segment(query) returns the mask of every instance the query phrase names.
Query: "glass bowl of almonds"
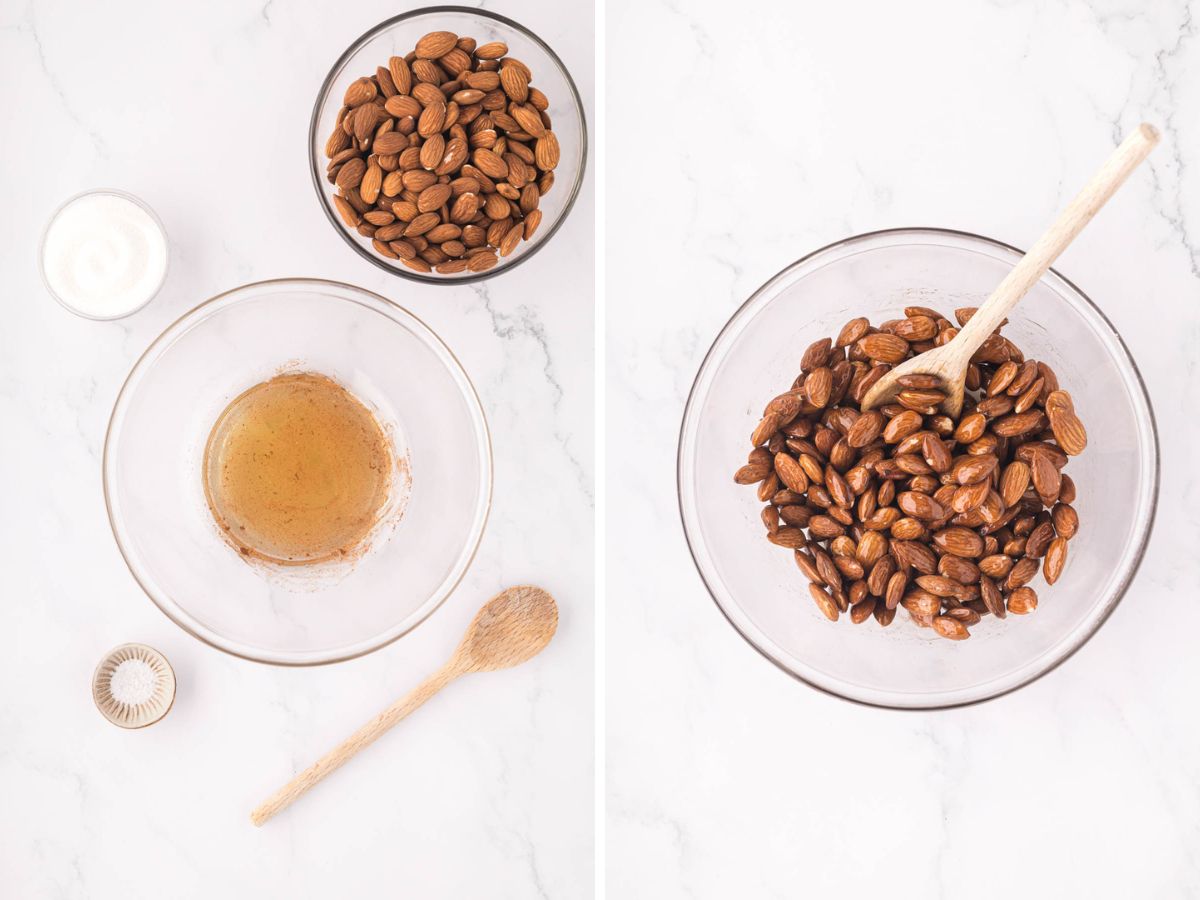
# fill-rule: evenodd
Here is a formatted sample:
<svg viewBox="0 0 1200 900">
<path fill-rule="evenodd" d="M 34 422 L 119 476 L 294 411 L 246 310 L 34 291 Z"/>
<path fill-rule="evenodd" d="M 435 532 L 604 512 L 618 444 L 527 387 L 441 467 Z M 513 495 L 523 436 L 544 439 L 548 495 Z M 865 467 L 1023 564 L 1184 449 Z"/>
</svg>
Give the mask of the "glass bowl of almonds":
<svg viewBox="0 0 1200 900">
<path fill-rule="evenodd" d="M 354 42 L 335 63 L 323 83 L 313 111 L 309 137 L 310 173 L 325 214 L 344 239 L 363 257 L 393 274 L 428 283 L 461 283 L 491 277 L 528 259 L 558 230 L 578 196 L 585 169 L 587 135 L 581 100 L 572 78 L 554 51 L 533 33 L 505 17 L 477 9 L 440 7 L 415 10 L 382 22 Z"/>
<path fill-rule="evenodd" d="M 857 402 L 888 367 L 951 339 L 1021 256 L 1021 251 L 980 236 L 935 229 L 899 229 L 859 235 L 815 251 L 772 278 L 740 308 L 715 340 L 697 375 L 684 415 L 678 458 L 679 499 L 686 538 L 703 581 L 725 616 L 748 642 L 779 667 L 814 687 L 852 701 L 892 708 L 927 709 L 965 705 L 1001 695 L 1031 682 L 1068 658 L 1094 634 L 1120 601 L 1141 562 L 1154 517 L 1159 483 L 1158 440 L 1151 406 L 1136 365 L 1110 322 L 1080 290 L 1052 269 L 972 359 L 962 413 L 951 419 L 938 408 L 938 387 L 917 378 L 894 402 L 864 413 Z"/>
</svg>

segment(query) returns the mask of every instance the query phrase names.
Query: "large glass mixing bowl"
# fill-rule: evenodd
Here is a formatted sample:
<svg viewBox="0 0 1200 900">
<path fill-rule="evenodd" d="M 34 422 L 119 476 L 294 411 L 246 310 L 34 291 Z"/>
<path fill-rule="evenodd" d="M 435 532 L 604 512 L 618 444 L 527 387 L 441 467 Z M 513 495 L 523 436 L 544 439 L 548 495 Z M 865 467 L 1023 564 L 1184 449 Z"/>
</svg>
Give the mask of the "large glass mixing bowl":
<svg viewBox="0 0 1200 900">
<path fill-rule="evenodd" d="M 731 624 L 768 659 L 810 685 L 854 701 L 895 708 L 936 708 L 973 703 L 1016 689 L 1054 668 L 1083 645 L 1108 617 L 1125 592 L 1143 556 L 1153 520 L 1159 481 L 1158 443 L 1150 403 L 1137 368 L 1112 324 L 1079 289 L 1053 270 L 1043 277 L 1014 311 L 1004 332 L 1030 357 L 1050 363 L 1092 437 L 1085 453 L 1072 459 L 1067 470 L 1076 484 L 1080 531 L 1070 542 L 1069 562 L 1057 584 L 1039 592 L 1041 603 L 1034 614 L 1002 620 L 986 616 L 966 642 L 950 642 L 914 625 L 903 613 L 885 629 L 871 619 L 859 626 L 825 620 L 808 595 L 806 581 L 788 552 L 765 541 L 754 489 L 733 484 L 732 473 L 745 462 L 750 435 L 766 402 L 793 383 L 804 347 L 821 336 L 836 336 L 845 320 L 863 314 L 875 322 L 900 316 L 905 305 L 926 305 L 951 313 L 955 307 L 981 304 L 1021 256 L 1021 251 L 979 236 L 935 229 L 902 229 L 859 235 L 820 249 L 785 269 L 759 289 L 734 315 L 715 340 L 697 375 L 683 419 L 678 460 L 679 499 L 686 537 L 704 583 Z"/>
</svg>

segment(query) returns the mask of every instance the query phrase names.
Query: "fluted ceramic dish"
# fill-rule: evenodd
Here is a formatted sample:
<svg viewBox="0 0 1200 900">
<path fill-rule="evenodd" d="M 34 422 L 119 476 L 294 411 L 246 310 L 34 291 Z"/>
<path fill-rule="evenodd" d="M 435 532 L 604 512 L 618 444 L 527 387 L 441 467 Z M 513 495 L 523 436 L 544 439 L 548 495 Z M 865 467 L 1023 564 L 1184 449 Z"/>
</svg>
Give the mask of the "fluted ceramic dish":
<svg viewBox="0 0 1200 900">
<path fill-rule="evenodd" d="M 494 277 L 532 258 L 558 231 L 573 206 L 581 188 L 586 167 L 587 131 L 582 101 L 571 75 L 553 49 L 532 31 L 509 18 L 483 9 L 455 6 L 436 6 L 411 10 L 380 23 L 354 41 L 336 61 L 321 86 L 311 117 L 308 150 L 312 181 L 322 208 L 333 229 L 364 259 L 398 277 L 434 284 L 461 284 Z M 334 186 L 326 179 L 325 143 L 333 129 L 348 85 L 358 78 L 372 75 L 394 55 L 403 56 L 412 51 L 418 39 L 430 31 L 444 31 L 475 38 L 480 45 L 497 40 L 508 44 L 510 56 L 524 62 L 533 74 L 532 85 L 543 91 L 549 102 L 548 112 L 560 146 L 560 161 L 554 172 L 554 187 L 538 203 L 544 218 L 531 240 L 522 240 L 512 252 L 489 270 L 446 275 L 418 272 L 375 252 L 369 239 L 348 228 L 333 205 Z"/>
<path fill-rule="evenodd" d="M 115 403 L 104 450 L 104 489 L 114 536 L 133 576 L 159 608 L 189 633 L 222 650 L 251 660 L 286 665 L 330 663 L 362 655 L 397 639 L 428 617 L 457 585 L 477 551 L 490 505 L 492 474 L 491 446 L 483 412 L 471 382 L 448 347 L 418 318 L 379 295 L 341 283 L 311 279 L 289 279 L 245 285 L 203 303 L 167 328 L 134 366 Z M 234 396 L 283 370 L 314 371 L 334 378 L 370 407 L 392 441 L 395 458 L 403 461 L 408 493 L 395 508 L 402 514 L 381 522 L 362 556 L 332 567 L 275 567 L 249 562 L 224 540 L 205 502 L 202 474 L 203 451 L 212 425 Z"/>
<path fill-rule="evenodd" d="M 951 313 L 955 307 L 981 304 L 1022 254 L 1014 248 L 976 235 L 933 229 L 899 229 L 856 236 L 813 252 L 773 277 L 739 309 L 717 337 L 697 375 L 683 418 L 678 461 L 679 500 L 687 541 L 705 585 L 731 624 L 759 651 L 785 671 L 815 687 L 850 700 L 894 708 L 935 708 L 968 704 L 1012 691 L 1048 672 L 1080 648 L 1104 622 L 1124 594 L 1142 558 L 1154 516 L 1159 480 L 1158 442 L 1150 402 L 1134 361 L 1111 323 L 1082 291 L 1052 269 L 1035 285 L 1003 331 L 1031 358 L 1047 361 L 1071 395 L 1092 439 L 1084 455 L 1072 458 L 1067 470 L 1076 485 L 1080 532 L 1071 540 L 1068 564 L 1055 586 L 1046 588 L 1038 575 L 1039 607 L 1032 616 L 984 617 L 965 642 L 950 642 L 914 625 L 903 612 L 885 629 L 871 619 L 860 625 L 822 618 L 790 553 L 765 540 L 755 490 L 732 483 L 733 472 L 746 461 L 750 436 L 766 403 L 794 381 L 802 349 L 817 338 L 835 336 L 847 319 L 864 314 L 876 323 L 901 316 L 905 305 L 925 305 Z"/>
<path fill-rule="evenodd" d="M 175 672 L 163 654 L 146 644 L 129 643 L 116 647 L 103 658 L 94 672 L 92 687 L 93 700 L 101 714 L 112 723 L 122 728 L 135 729 L 146 727 L 160 721 L 173 707 L 176 690 Z M 155 680 L 151 697 L 142 703 L 130 704 L 116 700 L 111 690 L 111 679 L 117 668 L 127 660 L 137 660 L 146 664 L 152 670 Z"/>
</svg>

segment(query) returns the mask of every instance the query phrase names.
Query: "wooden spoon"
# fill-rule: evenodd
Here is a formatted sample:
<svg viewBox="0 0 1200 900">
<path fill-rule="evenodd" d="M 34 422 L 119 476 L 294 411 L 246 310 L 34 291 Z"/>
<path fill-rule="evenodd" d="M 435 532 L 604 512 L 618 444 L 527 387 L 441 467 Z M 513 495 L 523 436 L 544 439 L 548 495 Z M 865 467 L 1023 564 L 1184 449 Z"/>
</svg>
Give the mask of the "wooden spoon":
<svg viewBox="0 0 1200 900">
<path fill-rule="evenodd" d="M 897 381 L 903 375 L 926 374 L 941 377 L 946 398 L 941 404 L 942 411 L 956 419 L 961 411 L 967 367 L 972 356 L 1098 211 L 1157 144 L 1160 135 L 1153 126 L 1143 123 L 1122 142 L 1091 180 L 1060 214 L 951 341 L 905 361 L 880 378 L 864 397 L 860 407 L 864 411 L 893 400 L 902 388 Z"/>
<path fill-rule="evenodd" d="M 251 820 L 257 827 L 261 825 L 416 709 L 453 680 L 463 674 L 497 670 L 515 666 L 533 657 L 547 645 L 555 633 L 558 617 L 555 601 L 546 591 L 534 586 L 515 586 L 504 590 L 481 608 L 449 661 L 408 695 L 388 708 L 278 791 L 251 814 Z"/>
</svg>

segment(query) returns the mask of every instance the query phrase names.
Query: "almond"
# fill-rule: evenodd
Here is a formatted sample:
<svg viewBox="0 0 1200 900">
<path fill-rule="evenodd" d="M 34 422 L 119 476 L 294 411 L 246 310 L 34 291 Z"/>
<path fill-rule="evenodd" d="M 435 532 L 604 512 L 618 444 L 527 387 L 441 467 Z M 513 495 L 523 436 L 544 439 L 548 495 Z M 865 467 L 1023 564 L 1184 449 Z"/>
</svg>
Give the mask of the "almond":
<svg viewBox="0 0 1200 900">
<path fill-rule="evenodd" d="M 460 224 L 464 224 L 470 221 L 476 214 L 479 208 L 479 202 L 476 194 L 469 192 L 458 195 L 450 212 L 450 221 Z"/>
<path fill-rule="evenodd" d="M 451 187 L 447 184 L 436 183 L 428 187 L 420 193 L 417 202 L 418 210 L 422 213 L 434 212 L 439 209 L 449 200 L 451 193 Z"/>
<path fill-rule="evenodd" d="M 891 418 L 884 428 L 882 435 L 885 442 L 890 444 L 897 443 L 906 437 L 920 430 L 922 423 L 922 415 L 912 410 L 904 410 Z"/>
<path fill-rule="evenodd" d="M 810 594 L 824 616 L 831 621 L 837 621 L 839 616 L 839 609 L 826 589 L 815 583 L 810 583 L 809 588 Z"/>
<path fill-rule="evenodd" d="M 428 138 L 441 131 L 446 119 L 447 108 L 445 104 L 439 103 L 433 103 L 425 107 L 418 119 L 417 132 L 421 137 Z"/>
<path fill-rule="evenodd" d="M 454 33 L 446 31 L 437 31 L 426 34 L 416 42 L 415 52 L 418 59 L 431 60 L 439 59 L 455 49 L 458 39 Z"/>
<path fill-rule="evenodd" d="M 947 512 L 940 504 L 927 494 L 908 491 L 900 493 L 897 497 L 897 502 L 901 511 L 914 518 L 927 521 L 940 519 L 946 516 Z"/>
<path fill-rule="evenodd" d="M 404 231 L 404 236 L 409 237 L 420 236 L 431 230 L 439 224 L 441 218 L 435 213 L 431 212 L 421 214 L 408 223 Z"/>
<path fill-rule="evenodd" d="M 891 365 L 895 365 L 904 360 L 910 349 L 909 343 L 900 337 L 883 332 L 867 335 L 858 341 L 856 345 L 867 358 Z"/>
<path fill-rule="evenodd" d="M 367 204 L 373 204 L 379 195 L 383 178 L 383 173 L 377 162 L 373 162 L 368 166 L 359 186 L 359 194 Z"/>
<path fill-rule="evenodd" d="M 1066 391 L 1054 390 L 1046 397 L 1045 406 L 1056 441 L 1068 455 L 1079 455 L 1086 448 L 1087 440 L 1086 430 L 1075 412 L 1070 395 Z"/>
<path fill-rule="evenodd" d="M 812 406 L 818 409 L 822 408 L 828 403 L 832 385 L 832 374 L 829 368 L 821 367 L 809 373 L 804 382 L 805 395 Z"/>
<path fill-rule="evenodd" d="M 808 490 L 809 481 L 799 463 L 790 455 L 781 452 L 776 454 L 774 458 L 775 470 L 778 474 L 781 481 L 788 489 L 798 494 L 803 494 Z"/>
<path fill-rule="evenodd" d="M 394 56 L 389 59 L 388 66 L 391 77 L 397 93 L 402 95 L 410 92 L 412 85 L 411 73 L 405 58 Z M 408 115 L 415 115 L 413 112 Z M 396 112 L 391 114 L 398 115 Z"/>
<path fill-rule="evenodd" d="M 360 158 L 354 158 L 345 163 L 338 172 L 335 183 L 344 192 L 360 184 L 367 168 L 365 162 Z"/>
<path fill-rule="evenodd" d="M 1014 460 L 1005 467 L 1000 482 L 1000 493 L 1005 506 L 1014 506 L 1024 493 L 1029 484 L 1031 472 L 1028 465 L 1018 460 Z"/>
<path fill-rule="evenodd" d="M 1066 564 L 1068 549 L 1067 539 L 1063 537 L 1056 537 L 1050 543 L 1045 556 L 1043 568 L 1043 574 L 1047 584 L 1053 585 L 1059 578 Z"/>
<path fill-rule="evenodd" d="M 1078 531 L 1078 515 L 1072 506 L 1064 502 L 1058 502 L 1052 510 L 1052 517 L 1054 529 L 1060 537 L 1070 540 Z"/>
<path fill-rule="evenodd" d="M 882 433 L 885 423 L 883 415 L 876 410 L 870 410 L 857 418 L 846 434 L 846 441 L 851 448 L 862 448 L 878 439 Z"/>
<path fill-rule="evenodd" d="M 500 69 L 500 85 L 504 92 L 510 99 L 519 103 L 524 103 L 528 97 L 528 78 L 523 68 L 514 64 L 510 61 Z"/>
<path fill-rule="evenodd" d="M 1038 601 L 1037 594 L 1033 589 L 1026 587 L 1020 587 L 1012 591 L 1008 598 L 1007 611 L 1018 615 L 1028 614 L 1036 610 Z"/>
<path fill-rule="evenodd" d="M 347 88 L 344 97 L 344 105 L 353 108 L 369 102 L 377 95 L 377 88 L 370 78 L 364 77 L 356 80 Z"/>
<path fill-rule="evenodd" d="M 407 136 L 395 131 L 391 131 L 376 137 L 373 148 L 376 153 L 384 155 L 398 154 L 409 147 L 409 142 Z"/>
<path fill-rule="evenodd" d="M 505 179 L 508 174 L 508 167 L 501 157 L 490 150 L 483 148 L 479 148 L 474 151 L 471 158 L 475 166 L 487 176 L 494 179 Z"/>
<path fill-rule="evenodd" d="M 938 531 L 933 534 L 933 544 L 946 553 L 956 557 L 973 558 L 981 556 L 983 552 L 983 538 L 975 531 L 968 528 L 955 526 Z"/>
<path fill-rule="evenodd" d="M 508 48 L 506 44 L 502 42 L 489 42 L 478 47 L 475 51 L 475 56 L 481 60 L 494 60 L 499 59 L 508 53 Z"/>
<path fill-rule="evenodd" d="M 952 640 L 964 640 L 970 637 L 970 633 L 966 625 L 954 618 L 947 616 L 938 616 L 933 619 L 933 628 L 940 636 Z"/>
<path fill-rule="evenodd" d="M 546 134 L 547 130 L 543 124 L 540 113 L 536 110 L 528 106 L 514 105 L 511 110 L 512 116 L 520 126 L 523 131 L 535 137 L 540 137 Z"/>
<path fill-rule="evenodd" d="M 537 138 L 535 145 L 535 158 L 538 168 L 545 172 L 549 172 L 558 166 L 560 158 L 560 149 L 558 140 L 553 131 L 546 131 L 543 135 Z M 542 195 L 548 192 L 545 186 L 540 187 Z"/>
</svg>

